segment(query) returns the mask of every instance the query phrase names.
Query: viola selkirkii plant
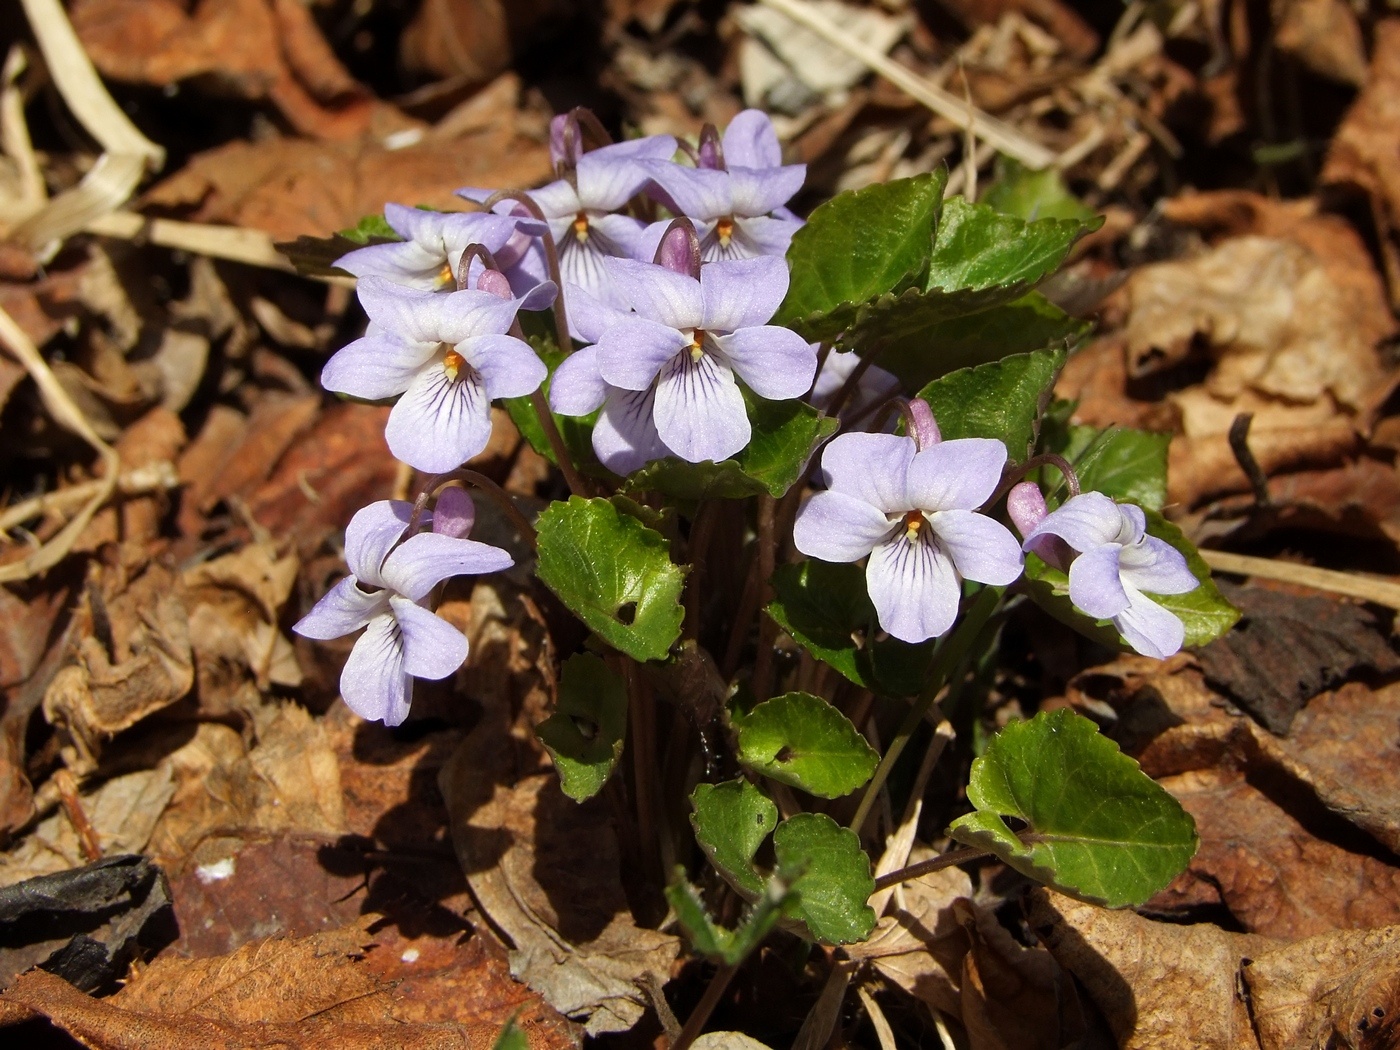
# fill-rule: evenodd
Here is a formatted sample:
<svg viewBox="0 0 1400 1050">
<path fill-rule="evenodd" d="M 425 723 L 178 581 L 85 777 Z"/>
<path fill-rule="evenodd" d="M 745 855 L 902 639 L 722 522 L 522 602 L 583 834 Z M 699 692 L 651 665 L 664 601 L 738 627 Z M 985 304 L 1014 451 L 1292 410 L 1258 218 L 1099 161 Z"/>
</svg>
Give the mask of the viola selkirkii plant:
<svg viewBox="0 0 1400 1050">
<path fill-rule="evenodd" d="M 414 679 L 450 679 L 467 659 L 466 637 L 432 611 L 443 582 L 523 563 L 584 626 L 578 651 L 562 654 L 556 711 L 536 728 L 568 795 L 582 802 L 612 783 L 637 868 L 661 887 L 696 950 L 734 966 L 776 925 L 826 945 L 862 941 L 876 925 L 871 854 L 894 829 L 875 819 L 905 805 L 875 806 L 896 764 L 935 706 L 968 730 L 962 761 L 995 675 L 1008 616 L 1049 615 L 1106 647 L 1161 658 L 1220 636 L 1237 618 L 1185 536 L 1164 518 L 1166 436 L 1076 426 L 1054 383 L 1087 327 L 1035 291 L 1098 221 L 1081 208 L 1053 208 L 1082 218 L 1036 218 L 1028 192 L 996 192 L 1012 211 L 945 195 L 944 170 L 841 194 L 800 219 L 790 208 L 806 177 L 802 164 L 786 164 L 769 118 L 753 110 L 689 143 L 660 135 L 612 144 L 591 114 L 574 110 L 551 124 L 556 180 L 535 191 L 462 190 L 480 211 L 448 214 L 394 205 L 344 235 L 357 244 L 338 264 L 357 278 L 369 329 L 324 365 L 326 389 L 391 405 L 385 441 L 422 481 L 416 501 L 373 503 L 348 523 L 345 552 L 350 571 L 295 628 L 310 639 L 359 633 L 342 679 L 344 701 L 364 718 L 395 725 L 410 717 Z M 1061 710 L 1012 723 L 982 746 L 940 865 L 991 855 L 1029 877 L 1084 900 L 1117 907 L 1142 903 L 1184 868 L 1197 846 L 1192 819 L 1085 717 Z M 495 404 L 558 470 L 552 501 L 533 517 L 470 466 L 490 441 Z M 497 503 L 520 537 L 514 555 L 467 537 L 475 511 L 462 485 Z M 736 929 L 718 926 L 709 908 L 724 883 L 750 904 Z"/>
</svg>

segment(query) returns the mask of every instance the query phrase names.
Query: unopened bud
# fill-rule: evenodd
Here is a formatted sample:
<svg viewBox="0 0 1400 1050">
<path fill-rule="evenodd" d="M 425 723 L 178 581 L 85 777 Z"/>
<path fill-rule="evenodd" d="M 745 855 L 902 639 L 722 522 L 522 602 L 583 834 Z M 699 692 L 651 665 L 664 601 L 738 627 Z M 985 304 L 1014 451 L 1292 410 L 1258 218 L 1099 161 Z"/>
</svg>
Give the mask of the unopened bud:
<svg viewBox="0 0 1400 1050">
<path fill-rule="evenodd" d="M 474 523 L 474 505 L 470 496 L 464 489 L 456 487 L 443 488 L 438 494 L 433 512 L 432 529 L 434 533 L 445 535 L 455 538 L 463 538 L 468 535 Z"/>
<path fill-rule="evenodd" d="M 692 223 L 687 219 L 681 218 L 673 221 L 662 237 L 654 257 L 654 263 L 674 272 L 695 278 L 699 277 L 701 254 L 698 236 Z"/>
<path fill-rule="evenodd" d="M 477 277 L 476 286 L 478 290 L 484 291 L 508 300 L 514 298 L 508 279 L 500 271 L 492 269 L 486 269 Z"/>
<path fill-rule="evenodd" d="M 713 124 L 706 124 L 702 129 L 699 139 L 697 166 L 703 169 L 726 170 L 721 138 L 717 129 Z"/>
<path fill-rule="evenodd" d="M 929 448 L 941 441 L 941 434 L 928 403 L 920 399 L 914 399 L 908 402 L 905 415 L 909 431 L 915 441 L 917 449 L 921 450 Z"/>
<path fill-rule="evenodd" d="M 1044 520 L 1048 512 L 1044 497 L 1037 483 L 1027 481 L 1019 483 L 1011 488 L 1007 496 L 1007 513 L 1023 539 L 1031 533 Z"/>
</svg>

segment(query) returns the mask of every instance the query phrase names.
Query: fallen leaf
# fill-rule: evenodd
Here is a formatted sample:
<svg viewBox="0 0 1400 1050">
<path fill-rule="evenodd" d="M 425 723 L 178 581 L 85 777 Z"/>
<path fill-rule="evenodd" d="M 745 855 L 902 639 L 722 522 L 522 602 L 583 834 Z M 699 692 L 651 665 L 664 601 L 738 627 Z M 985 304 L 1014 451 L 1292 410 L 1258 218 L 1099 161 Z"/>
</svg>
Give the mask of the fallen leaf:
<svg viewBox="0 0 1400 1050">
<path fill-rule="evenodd" d="M 399 42 L 399 54 L 406 69 L 446 77 L 460 77 L 468 83 L 482 83 L 509 67 L 514 55 L 542 36 L 566 23 L 577 7 L 575 0 L 424 0 L 404 30 Z"/>
<path fill-rule="evenodd" d="M 1342 0 L 1283 0 L 1274 4 L 1274 40 L 1280 50 L 1294 57 L 1310 70 L 1325 77 L 1360 88 L 1366 80 L 1367 68 L 1365 47 L 1355 11 Z"/>
</svg>

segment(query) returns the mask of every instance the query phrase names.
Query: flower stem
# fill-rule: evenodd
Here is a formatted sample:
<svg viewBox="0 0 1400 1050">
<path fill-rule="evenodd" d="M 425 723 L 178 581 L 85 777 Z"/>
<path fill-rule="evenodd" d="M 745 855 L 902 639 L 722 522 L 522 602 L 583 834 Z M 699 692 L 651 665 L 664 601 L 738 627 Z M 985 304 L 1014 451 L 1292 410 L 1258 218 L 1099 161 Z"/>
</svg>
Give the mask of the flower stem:
<svg viewBox="0 0 1400 1050">
<path fill-rule="evenodd" d="M 555 284 L 558 291 L 553 306 L 557 338 L 559 349 L 566 354 L 572 352 L 573 347 L 569 332 L 564 295 L 564 286 L 561 274 L 558 250 L 551 233 L 547 231 L 541 238 L 545 254 L 548 275 Z M 526 209 L 532 217 L 547 225 L 547 220 L 537 203 L 525 192 L 503 190 L 490 196 L 481 206 L 488 212 L 498 203 L 504 200 L 512 200 Z"/>
<path fill-rule="evenodd" d="M 962 847 L 936 857 L 896 870 L 875 879 L 876 893 L 892 886 L 960 864 L 992 855 L 990 851 L 968 847 Z"/>
<path fill-rule="evenodd" d="M 1079 495 L 1081 490 L 1078 476 L 1072 465 L 1062 456 L 1052 453 L 1046 453 L 1032 457 L 1004 477 L 999 487 L 983 506 L 992 507 L 1032 470 L 1045 465 L 1053 466 L 1062 476 L 1071 498 Z"/>
<path fill-rule="evenodd" d="M 765 607 L 770 596 L 771 578 L 775 569 L 777 538 L 776 522 L 777 514 L 777 500 L 765 493 L 758 497 L 757 589 L 759 610 Z M 758 700 L 766 700 L 771 693 L 773 672 L 773 657 L 771 639 L 767 638 L 769 622 L 760 617 L 758 628 L 758 646 L 752 678 L 752 687 Z"/>
<path fill-rule="evenodd" d="M 695 1008 L 689 1016 L 679 1035 L 671 1045 L 670 1050 L 687 1050 L 696 1041 L 738 970 L 738 965 L 722 964 L 717 970 Z"/>
<path fill-rule="evenodd" d="M 419 520 L 428 501 L 438 488 L 451 481 L 460 480 L 485 494 L 497 504 L 516 527 L 532 548 L 536 546 L 537 533 L 533 525 L 515 505 L 509 494 L 495 482 L 479 472 L 465 468 L 460 468 L 431 477 L 417 498 L 406 536 L 411 535 L 416 531 Z"/>
<path fill-rule="evenodd" d="M 542 390 L 536 389 L 529 397 L 555 457 L 559 468 L 572 493 L 586 498 L 592 494 L 592 489 L 576 470 L 566 445 L 555 423 L 553 415 Z"/>
<path fill-rule="evenodd" d="M 688 546 L 689 561 L 691 566 L 686 595 L 684 635 L 689 638 L 698 639 L 700 623 L 700 605 L 703 599 L 702 581 L 706 570 L 707 553 L 718 517 L 718 505 L 713 501 L 706 500 L 700 504 L 692 523 Z"/>
<path fill-rule="evenodd" d="M 897 731 L 869 783 L 849 827 L 860 834 L 881 789 L 902 752 L 920 723 L 926 716 L 949 677 L 967 655 L 972 645 L 999 605 L 1004 589 L 984 586 L 974 599 L 956 630 L 946 638 L 938 650 L 922 691 Z"/>
</svg>

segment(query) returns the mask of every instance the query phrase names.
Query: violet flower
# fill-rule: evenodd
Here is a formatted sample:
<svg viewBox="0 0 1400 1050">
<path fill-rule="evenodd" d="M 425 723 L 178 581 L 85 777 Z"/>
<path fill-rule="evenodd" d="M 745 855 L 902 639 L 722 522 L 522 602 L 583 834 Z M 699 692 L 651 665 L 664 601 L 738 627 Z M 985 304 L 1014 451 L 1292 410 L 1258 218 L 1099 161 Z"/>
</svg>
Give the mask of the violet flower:
<svg viewBox="0 0 1400 1050">
<path fill-rule="evenodd" d="M 745 448 L 752 433 L 736 374 L 760 397 L 775 400 L 798 398 L 809 390 L 816 370 L 816 351 L 792 330 L 767 324 L 786 294 L 789 278 L 785 259 L 766 257 L 701 265 L 698 277 L 658 265 L 619 259 L 605 260 L 613 282 L 637 312 L 617 320 L 602 333 L 595 350 L 599 376 L 609 385 L 641 393 L 655 389 L 652 418 L 662 443 L 670 452 L 690 462 L 725 459 Z"/>
<path fill-rule="evenodd" d="M 323 641 L 366 629 L 353 648 L 340 677 L 344 703 L 362 717 L 395 726 L 403 722 L 410 709 L 413 677 L 435 680 L 449 676 L 467 659 L 469 643 L 459 630 L 424 607 L 428 595 L 437 584 L 450 576 L 498 572 L 514 564 L 508 552 L 480 542 L 434 532 L 419 533 L 400 543 L 414 509 L 411 503 L 383 500 L 357 511 L 346 530 L 345 555 L 351 573 L 325 594 L 292 629 L 304 637 Z M 463 513 L 447 515 L 459 529 Z"/>
<path fill-rule="evenodd" d="M 1057 537 L 1078 553 L 1068 564 L 1069 595 L 1074 606 L 1093 618 L 1110 621 L 1132 648 L 1142 655 L 1164 658 L 1178 652 L 1184 641 L 1184 625 L 1180 618 L 1151 599 L 1150 594 L 1172 595 L 1187 593 L 1200 585 L 1181 553 L 1163 540 L 1147 535 L 1144 511 L 1132 504 L 1119 504 L 1101 492 L 1085 492 L 1066 501 L 1060 508 L 1044 516 L 1025 536 L 1024 548 L 1033 549 L 1046 538 Z"/>
<path fill-rule="evenodd" d="M 850 419 L 897 395 L 901 385 L 899 379 L 893 374 L 877 365 L 869 365 L 856 383 L 856 387 L 839 411 L 841 418 Z M 808 400 L 816 408 L 827 409 L 862 360 L 856 351 L 830 351 L 814 381 Z"/>
<path fill-rule="evenodd" d="M 401 287 L 377 276 L 360 280 L 357 293 L 371 321 L 365 336 L 338 351 L 323 368 L 321 382 L 326 389 L 373 401 L 400 396 L 390 414 L 385 434 L 391 453 L 408 465 L 430 474 L 454 469 L 486 448 L 491 432 L 490 402 L 496 398 L 526 396 L 538 388 L 548 371 L 527 343 L 506 333 L 525 300 L 512 299 L 499 272 L 487 270 L 478 281 L 478 289 L 436 293 Z M 552 298 L 553 284 L 540 286 L 531 296 L 541 300 Z"/>
<path fill-rule="evenodd" d="M 939 441 L 929 415 L 930 430 L 916 438 L 885 434 L 846 433 L 833 439 L 821 459 L 831 487 L 814 495 L 800 510 L 794 526 L 794 545 L 804 554 L 831 562 L 855 562 L 867 556 L 867 588 L 881 627 L 903 642 L 916 643 L 945 634 L 957 618 L 963 578 L 991 585 L 1010 585 L 1022 572 L 1022 553 L 1013 535 L 1000 523 L 976 511 L 996 490 L 1007 455 L 1004 444 L 992 439 L 971 438 Z"/>
<path fill-rule="evenodd" d="M 698 166 L 693 168 L 661 160 L 642 161 L 640 165 L 651 177 L 669 207 L 693 221 L 700 236 L 702 258 L 706 261 L 785 255 L 794 232 L 803 225 L 785 206 L 805 182 L 806 165 L 782 165 L 780 145 L 768 115 L 756 110 L 744 110 L 732 120 L 719 145 L 702 139 Z"/>
<path fill-rule="evenodd" d="M 454 287 L 463 253 L 471 244 L 480 244 L 493 254 L 501 251 L 517 232 L 525 236 L 539 236 L 545 229 L 544 225 L 530 218 L 486 213 L 443 213 L 389 203 L 384 208 L 385 221 L 405 240 L 400 242 L 377 244 L 354 250 L 338 259 L 334 265 L 358 277 L 380 276 L 403 286 L 431 291 Z"/>
</svg>

